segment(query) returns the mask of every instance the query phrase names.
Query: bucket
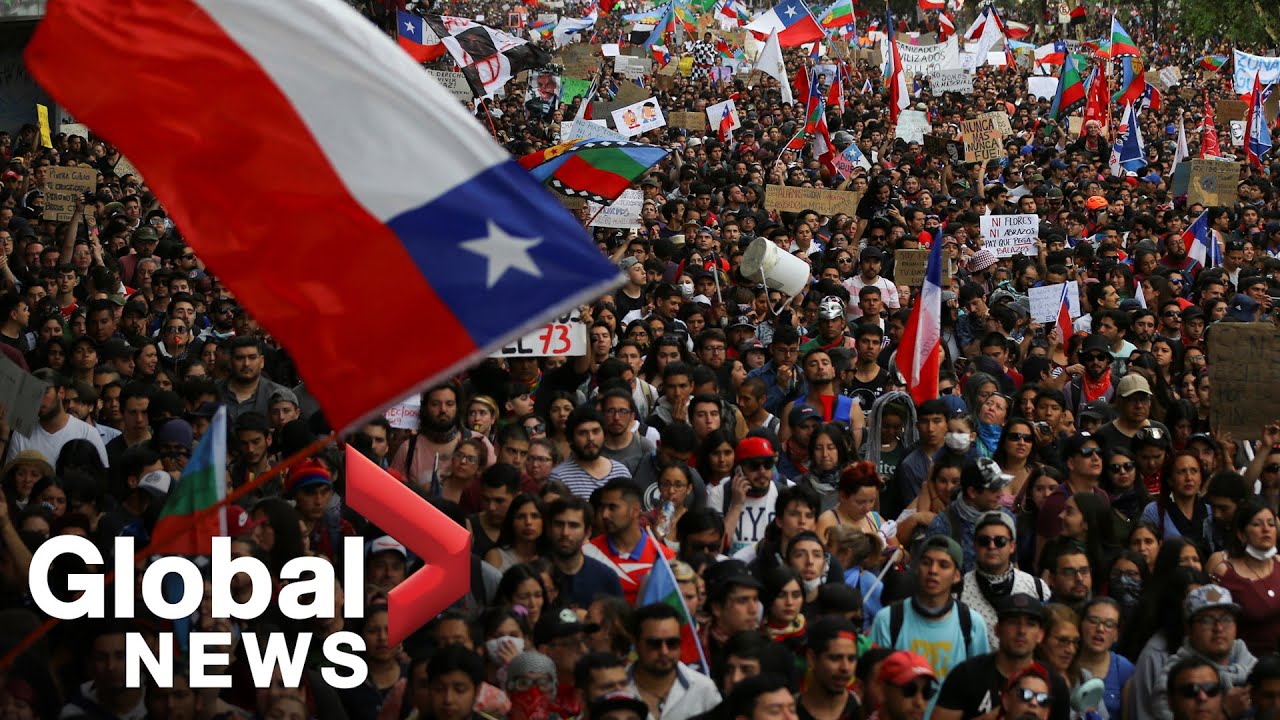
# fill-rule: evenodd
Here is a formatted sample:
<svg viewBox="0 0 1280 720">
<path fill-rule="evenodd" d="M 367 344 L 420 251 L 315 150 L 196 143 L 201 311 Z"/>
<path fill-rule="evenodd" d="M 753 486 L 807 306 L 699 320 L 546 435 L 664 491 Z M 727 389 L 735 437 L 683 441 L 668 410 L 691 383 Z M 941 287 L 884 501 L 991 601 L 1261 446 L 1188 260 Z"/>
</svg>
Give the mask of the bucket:
<svg viewBox="0 0 1280 720">
<path fill-rule="evenodd" d="M 789 299 L 797 295 L 806 288 L 810 273 L 809 266 L 802 260 L 781 250 L 776 244 L 763 237 L 758 237 L 747 247 L 740 265 L 741 274 L 750 281 L 763 277 L 765 283 L 768 288 L 780 291 Z"/>
</svg>

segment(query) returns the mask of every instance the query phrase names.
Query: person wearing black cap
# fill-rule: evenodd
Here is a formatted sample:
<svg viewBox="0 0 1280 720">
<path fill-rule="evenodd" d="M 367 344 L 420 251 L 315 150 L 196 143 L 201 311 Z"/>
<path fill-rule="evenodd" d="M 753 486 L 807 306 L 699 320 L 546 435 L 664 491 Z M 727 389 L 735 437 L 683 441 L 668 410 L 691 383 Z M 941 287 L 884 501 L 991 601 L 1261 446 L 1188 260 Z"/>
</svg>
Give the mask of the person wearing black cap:
<svg viewBox="0 0 1280 720">
<path fill-rule="evenodd" d="M 707 569 L 705 580 L 708 586 L 706 607 L 711 619 L 698 628 L 700 639 L 709 662 L 718 668 L 725 657 L 725 646 L 729 639 L 739 632 L 756 631 L 760 626 L 761 606 L 759 595 L 762 585 L 748 570 L 744 562 L 734 560 L 725 560 Z"/>
<path fill-rule="evenodd" d="M 1110 401 L 1115 393 L 1115 380 L 1111 371 L 1114 357 L 1108 339 L 1100 334 L 1094 334 L 1087 337 L 1078 357 L 1085 373 L 1073 375 L 1072 379 L 1063 389 L 1067 409 L 1078 417 L 1085 404 L 1098 400 Z"/>
<path fill-rule="evenodd" d="M 994 460 L 982 457 L 965 462 L 961 472 L 961 492 L 943 512 L 937 514 L 928 527 L 925 537 L 941 535 L 953 538 L 963 549 L 962 572 L 967 573 L 974 569 L 976 562 L 974 544 L 975 527 L 982 514 L 993 511 L 1009 513 L 999 505 L 1002 492 L 1012 481 L 1012 476 L 1004 472 Z"/>
<path fill-rule="evenodd" d="M 884 261 L 884 252 L 875 246 L 869 246 L 862 249 L 858 259 L 860 272 L 843 281 L 851 297 L 860 295 L 862 288 L 872 286 L 880 289 L 885 306 L 893 311 L 901 308 L 897 287 L 894 282 L 879 275 Z M 849 309 L 848 314 L 851 318 L 860 318 L 863 310 L 855 307 Z"/>
<path fill-rule="evenodd" d="M 534 642 L 537 650 L 548 657 L 554 662 L 559 681 L 555 701 L 559 706 L 575 714 L 581 710 L 580 699 L 574 683 L 574 668 L 578 661 L 587 653 L 586 634 L 597 632 L 601 628 L 597 624 L 581 622 L 573 609 L 562 609 L 557 612 L 544 612 L 534 629 Z"/>
<path fill-rule="evenodd" d="M 1016 593 L 1001 598 L 996 607 L 998 615 L 995 632 L 1000 642 L 996 651 L 968 659 L 953 668 L 943 682 L 931 720 L 972 720 L 998 707 L 1008 680 L 1034 664 L 1035 650 L 1044 637 L 1044 612 L 1042 602 L 1030 594 Z M 1070 720 L 1069 690 L 1064 678 L 1049 674 L 1051 704 L 1049 720 Z"/>
</svg>

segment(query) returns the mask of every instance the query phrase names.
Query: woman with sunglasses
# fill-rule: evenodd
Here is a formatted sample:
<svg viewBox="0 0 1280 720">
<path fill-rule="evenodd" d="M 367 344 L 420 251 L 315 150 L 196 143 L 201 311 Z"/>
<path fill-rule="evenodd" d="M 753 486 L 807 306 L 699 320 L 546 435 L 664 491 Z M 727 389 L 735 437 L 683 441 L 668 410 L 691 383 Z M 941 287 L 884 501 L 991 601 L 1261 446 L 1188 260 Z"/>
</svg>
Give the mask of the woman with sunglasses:
<svg viewBox="0 0 1280 720">
<path fill-rule="evenodd" d="M 1203 482 L 1203 472 L 1199 458 L 1191 453 L 1184 451 L 1172 455 L 1162 473 L 1164 495 L 1144 507 L 1142 518 L 1154 524 L 1164 541 L 1175 538 L 1185 538 L 1201 545 L 1205 542 L 1205 521 L 1210 515 L 1209 507 L 1199 495 Z"/>
<path fill-rule="evenodd" d="M 1100 485 L 1111 498 L 1112 509 L 1131 521 L 1137 518 L 1152 499 L 1144 484 L 1138 481 L 1137 458 L 1131 450 L 1123 447 L 1111 448 L 1107 453 Z"/>
<path fill-rule="evenodd" d="M 1219 552 L 1210 557 L 1207 566 L 1216 582 L 1231 592 L 1233 600 L 1240 606 L 1237 634 L 1254 654 L 1261 656 L 1275 651 L 1280 640 L 1280 575 L 1276 568 L 1277 518 L 1275 511 L 1253 500 L 1246 500 L 1237 509 L 1233 524 L 1234 531 L 1228 550 Z"/>
<path fill-rule="evenodd" d="M 1121 608 L 1116 601 L 1108 597 L 1097 597 L 1084 604 L 1079 622 L 1080 644 L 1070 677 L 1074 684 L 1097 678 L 1102 680 L 1105 686 L 1103 701 L 1109 717 L 1117 720 L 1121 717 L 1122 695 L 1125 686 L 1134 671 L 1134 664 L 1111 650 L 1118 638 L 1121 618 Z"/>
<path fill-rule="evenodd" d="M 993 458 L 1007 474 L 1013 476 L 1013 481 L 1004 489 L 1000 504 L 1011 509 L 1015 506 L 1017 496 L 1020 495 L 1028 479 L 1039 464 L 1036 459 L 1037 455 L 1037 446 L 1034 428 L 1029 420 L 1021 418 L 1013 418 L 1007 422 L 1002 430 L 999 444 Z"/>
</svg>

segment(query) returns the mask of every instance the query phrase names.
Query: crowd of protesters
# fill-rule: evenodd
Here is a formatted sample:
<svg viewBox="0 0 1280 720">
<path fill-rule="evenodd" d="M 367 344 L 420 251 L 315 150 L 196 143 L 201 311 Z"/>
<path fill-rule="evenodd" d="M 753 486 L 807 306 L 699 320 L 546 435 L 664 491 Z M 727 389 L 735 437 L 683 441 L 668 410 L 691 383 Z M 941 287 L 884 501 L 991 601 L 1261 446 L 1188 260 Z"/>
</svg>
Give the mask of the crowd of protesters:
<svg viewBox="0 0 1280 720">
<path fill-rule="evenodd" d="M 1191 100 L 1172 91 L 1140 117 L 1148 158 L 1140 171 L 1111 174 L 1106 128 L 1090 124 L 1077 137 L 1027 90 L 1028 66 L 978 69 L 972 94 L 933 94 L 923 76 L 911 99 L 939 135 L 958 139 L 960 121 L 994 109 L 1010 115 L 1004 157 L 974 164 L 895 138 L 879 68 L 846 62 L 844 105 L 826 108 L 835 147 L 857 143 L 871 166 L 837 179 L 806 151 L 782 149 L 803 123 L 803 108 L 782 102 L 776 82 L 643 81 L 666 110 L 696 110 L 733 96 L 745 122 L 729 137 L 665 127 L 638 137 L 673 152 L 637 185 L 645 194 L 639 230 L 589 229 L 627 282 L 581 311 L 586 353 L 568 358 L 492 358 L 421 394 L 415 430 L 377 420 L 344 439 L 472 533 L 471 575 L 461 600 L 399 646 L 387 644 L 387 593 L 429 562 L 345 506 L 340 442 L 266 483 L 254 480 L 330 431 L 288 356 L 195 254 L 140 176 L 116 171 L 122 157 L 104 140 L 60 134 L 44 149 L 34 126 L 0 135 L 0 353 L 47 384 L 29 433 L 11 429 L 22 409 L 0 408 L 1 648 L 12 647 L 42 622 L 27 588 L 32 552 L 53 535 L 87 536 L 109 556 L 117 535 L 147 543 L 161 509 L 220 405 L 228 408 L 228 488 L 256 485 L 228 515 L 234 554 L 261 558 L 274 573 L 302 554 L 344 564 L 343 537 L 364 538 L 365 586 L 339 588 L 366 598 L 366 617 L 291 621 L 273 610 L 253 622 L 194 616 L 194 629 L 232 631 L 227 690 L 192 689 L 180 668 L 173 688 L 125 686 L 124 634 L 169 632 L 171 623 L 153 618 L 64 622 L 2 671 L 0 718 L 255 718 L 709 720 L 999 720 L 1274 718 L 1280 705 L 1280 573 L 1276 567 L 1280 418 L 1256 417 L 1257 441 L 1214 432 L 1208 361 L 1215 331 L 1232 323 L 1275 324 L 1280 293 L 1280 188 L 1247 166 L 1229 203 L 1208 208 L 1174 195 L 1171 175 L 1179 119 L 1196 156 L 1205 108 L 1232 95 L 1229 72 L 1197 75 L 1195 58 L 1231 46 L 1192 42 L 1128 16 L 1148 68 L 1180 67 Z M 919 289 L 895 282 L 895 253 L 939 241 L 953 269 L 943 280 L 939 395 L 914 403 L 894 360 Z M 356 690 L 333 690 L 309 660 L 301 688 L 254 682 L 244 660 L 243 635 L 269 631 L 325 637 L 346 628 L 362 634 L 370 677 Z M 580 102 L 527 104 L 519 82 L 479 107 L 476 116 L 516 156 L 552 145 Z M 790 298 L 739 272 L 745 248 L 762 237 L 812 268 L 807 290 Z M 96 167 L 100 185 L 64 224 L 43 219 L 49 165 Z M 770 183 L 861 193 L 855 214 L 777 213 L 763 207 Z M 1035 253 L 1000 258 L 982 244 L 982 214 L 1038 214 Z M 1081 309 L 1070 334 L 1031 318 L 1031 289 L 1075 280 Z M 1223 263 L 1209 268 L 1189 257 L 1183 231 L 1206 210 Z M 55 595 L 72 596 L 75 574 L 106 571 L 65 556 L 49 570 Z M 430 10 L 500 23 L 498 6 L 448 1 Z M 660 555 L 684 604 L 680 611 L 650 583 Z M 621 6 L 589 35 L 597 43 L 622 34 Z M 803 72 L 811 56 L 789 49 L 788 72 Z M 696 33 L 672 51 L 704 58 Z M 933 12 L 899 31 L 937 29 Z M 599 100 L 630 79 L 612 77 Z"/>
</svg>

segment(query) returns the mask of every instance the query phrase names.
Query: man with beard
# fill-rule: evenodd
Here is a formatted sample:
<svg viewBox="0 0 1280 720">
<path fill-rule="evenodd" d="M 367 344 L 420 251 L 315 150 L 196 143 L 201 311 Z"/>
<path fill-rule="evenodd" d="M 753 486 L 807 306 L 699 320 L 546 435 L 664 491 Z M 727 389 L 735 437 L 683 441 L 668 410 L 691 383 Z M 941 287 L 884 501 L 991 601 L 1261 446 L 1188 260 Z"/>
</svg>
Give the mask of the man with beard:
<svg viewBox="0 0 1280 720">
<path fill-rule="evenodd" d="M 1171 232 L 1164 240 L 1165 253 L 1159 260 L 1160 265 L 1182 272 L 1184 276 L 1194 279 L 1201 269 L 1201 264 L 1188 256 L 1187 241 L 1180 232 Z"/>
<path fill-rule="evenodd" d="M 681 620 L 676 610 L 665 603 L 655 603 L 637 609 L 633 617 L 633 632 L 635 637 L 636 659 L 627 672 L 632 680 L 629 690 L 649 705 L 651 717 L 657 720 L 683 720 L 708 711 L 720 704 L 721 696 L 711 679 L 691 669 L 680 661 L 682 643 Z"/>
<path fill-rule="evenodd" d="M 1158 320 L 1153 310 L 1142 308 L 1134 312 L 1131 318 L 1131 326 L 1133 330 L 1132 343 L 1136 350 L 1150 351 L 1152 341 L 1155 336 Z"/>
<path fill-rule="evenodd" d="M 990 628 L 988 639 L 993 649 L 1001 647 L 996 625 L 998 621 L 997 607 L 1007 598 L 1022 594 L 1033 596 L 1042 602 L 1050 596 L 1047 584 L 1032 575 L 1013 566 L 1012 559 L 1017 546 L 1014 519 L 1006 513 L 997 510 L 981 513 L 976 523 L 974 537 L 976 567 L 965 575 L 960 599 L 974 611 L 982 615 Z"/>
<path fill-rule="evenodd" d="M 822 422 L 838 422 L 859 431 L 864 423 L 863 412 L 855 412 L 855 402 L 853 398 L 840 393 L 836 380 L 837 373 L 830 355 L 826 350 L 817 349 L 809 352 L 802 358 L 802 370 L 806 385 L 806 392 L 789 404 L 782 416 L 788 420 L 792 408 L 808 405 L 820 411 Z M 789 422 L 784 424 L 782 431 L 782 438 L 788 437 L 791 430 Z"/>
<path fill-rule="evenodd" d="M 458 408 L 460 404 L 460 392 L 454 384 L 445 384 L 430 388 L 421 395 L 418 432 L 411 442 L 402 443 L 391 462 L 390 469 L 400 472 L 407 482 L 429 487 L 432 482 L 433 473 L 448 474 L 454 450 L 464 437 L 479 437 L 487 449 L 489 458 L 483 463 L 486 467 L 496 461 L 496 454 L 487 438 L 472 430 L 460 428 L 458 424 Z"/>
<path fill-rule="evenodd" d="M 219 382 L 219 400 L 227 405 L 229 422 L 234 422 L 242 412 L 257 411 L 269 417 L 270 400 L 277 392 L 288 389 L 264 377 L 265 356 L 257 337 L 246 336 L 233 338 L 227 343 L 231 372 L 230 376 Z"/>
<path fill-rule="evenodd" d="M 860 717 L 858 697 L 849 690 L 858 658 L 858 629 L 842 618 L 830 617 L 821 619 L 811 624 L 806 633 L 806 654 L 807 666 L 812 672 L 812 678 L 798 697 L 797 713 L 800 720 L 853 720 Z"/>
<path fill-rule="evenodd" d="M 995 634 L 1000 644 L 996 651 L 966 660 L 952 669 L 942 686 L 932 718 L 936 720 L 971 720 L 992 711 L 1000 703 L 1009 678 L 1016 678 L 1029 667 L 1034 667 L 1034 652 L 1044 636 L 1042 603 L 1032 595 L 1017 593 L 999 599 Z M 1051 720 L 1066 720 L 1070 717 L 1069 692 L 1064 679 L 1046 674 L 1044 679 L 1051 689 L 1052 707 L 1047 717 Z"/>
<path fill-rule="evenodd" d="M 1063 390 L 1067 409 L 1077 417 L 1088 403 L 1098 400 L 1110 402 L 1115 393 L 1111 370 L 1113 359 L 1111 347 L 1106 337 L 1101 334 L 1094 334 L 1087 337 L 1078 357 L 1084 369 L 1083 375 L 1075 375 Z"/>
<path fill-rule="evenodd" d="M 631 430 L 632 424 L 637 415 L 632 394 L 623 389 L 610 389 L 601 395 L 598 402 L 605 421 L 604 426 L 605 435 L 601 455 L 621 462 L 633 476 L 641 462 L 655 450 L 653 442 Z"/>
<path fill-rule="evenodd" d="M 564 461 L 552 470 L 550 479 L 562 482 L 577 498 L 588 499 L 599 488 L 616 479 L 631 480 L 631 474 L 622 463 L 600 455 L 604 444 L 604 418 L 594 407 L 584 406 L 575 409 L 566 421 L 566 432 L 568 436 L 572 457 Z"/>
<path fill-rule="evenodd" d="M 602 562 L 584 554 L 584 544 L 593 521 L 593 510 L 588 503 L 577 497 L 570 496 L 556 499 L 546 512 L 545 533 L 550 550 L 549 558 L 554 566 L 553 576 L 560 598 L 567 598 L 573 607 L 588 608 L 593 600 L 600 595 L 622 596 L 622 588 L 617 574 Z"/>
<path fill-rule="evenodd" d="M 13 430 L 7 438 L 0 434 L 0 444 L 7 445 L 8 458 L 15 457 L 24 450 L 35 450 L 51 461 L 56 461 L 64 445 L 74 439 L 88 440 L 98 452 L 104 467 L 109 467 L 108 457 L 101 436 L 94 427 L 68 414 L 64 406 L 65 394 L 71 380 L 52 370 L 42 369 L 35 373 L 37 378 L 49 384 L 42 395 L 38 412 L 38 423 L 27 436 Z"/>
<path fill-rule="evenodd" d="M 675 557 L 674 551 L 659 542 L 640 525 L 641 494 L 629 478 L 614 478 L 600 490 L 597 503 L 605 533 L 592 539 L 591 543 L 599 553 L 592 553 L 614 571 L 622 588 L 622 593 L 629 605 L 635 606 L 640 586 L 653 567 L 660 551 L 669 561 Z"/>
</svg>

